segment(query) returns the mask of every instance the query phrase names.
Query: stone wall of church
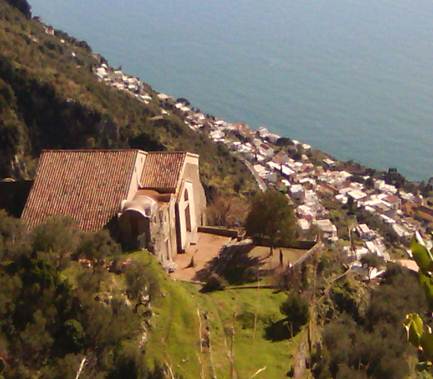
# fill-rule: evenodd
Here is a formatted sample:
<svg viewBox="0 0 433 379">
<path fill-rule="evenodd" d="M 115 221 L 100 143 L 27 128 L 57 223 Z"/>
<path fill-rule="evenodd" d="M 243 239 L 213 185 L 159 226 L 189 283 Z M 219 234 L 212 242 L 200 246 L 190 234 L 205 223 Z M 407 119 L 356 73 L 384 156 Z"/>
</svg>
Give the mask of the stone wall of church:
<svg viewBox="0 0 433 379">
<path fill-rule="evenodd" d="M 163 264 L 168 261 L 171 261 L 173 257 L 172 252 L 171 230 L 170 215 L 170 210 L 168 206 L 163 207 L 158 209 L 155 213 L 151 218 L 150 227 L 151 243 L 150 241 L 152 251 Z"/>
<path fill-rule="evenodd" d="M 205 192 L 200 180 L 198 163 L 188 161 L 189 157 L 188 158 L 185 166 L 183 178 L 185 180 L 191 181 L 193 188 L 196 223 L 199 226 L 206 225 L 206 199 Z"/>
</svg>

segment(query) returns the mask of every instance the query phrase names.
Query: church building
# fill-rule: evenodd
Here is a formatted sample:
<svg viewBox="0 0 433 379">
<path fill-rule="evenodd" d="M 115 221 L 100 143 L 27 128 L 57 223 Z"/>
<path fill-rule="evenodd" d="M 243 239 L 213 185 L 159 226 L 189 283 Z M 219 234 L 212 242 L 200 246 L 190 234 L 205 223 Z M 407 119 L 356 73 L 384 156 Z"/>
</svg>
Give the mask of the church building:
<svg viewBox="0 0 433 379">
<path fill-rule="evenodd" d="M 197 242 L 197 228 L 205 223 L 206 198 L 199 176 L 199 156 L 188 152 L 146 152 L 134 149 L 125 150 L 45 150 L 40 158 L 35 179 L 22 214 L 22 219 L 29 228 L 33 228 L 53 216 L 68 216 L 76 222 L 77 227 L 84 231 L 97 231 L 105 228 L 128 249 L 147 249 L 155 254 L 162 263 L 171 262 L 176 254 L 184 252 L 188 246 Z"/>
</svg>

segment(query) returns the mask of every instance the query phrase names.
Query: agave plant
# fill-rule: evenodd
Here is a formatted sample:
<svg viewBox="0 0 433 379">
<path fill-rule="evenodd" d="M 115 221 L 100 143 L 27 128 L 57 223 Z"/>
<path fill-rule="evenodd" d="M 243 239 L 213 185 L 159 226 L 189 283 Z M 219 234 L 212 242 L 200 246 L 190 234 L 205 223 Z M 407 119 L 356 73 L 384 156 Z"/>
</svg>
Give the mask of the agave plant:
<svg viewBox="0 0 433 379">
<path fill-rule="evenodd" d="M 420 368 L 431 368 L 433 364 L 433 331 L 429 324 L 432 320 L 431 312 L 423 319 L 418 313 L 411 313 L 407 315 L 403 324 L 407 334 L 408 341 L 418 349 L 422 358 L 420 364 Z M 418 234 L 416 238 L 411 244 L 411 249 L 413 257 L 419 268 L 419 280 L 425 292 L 427 298 L 430 312 L 433 308 L 433 258 L 432 249 L 427 247 L 426 244 Z"/>
</svg>

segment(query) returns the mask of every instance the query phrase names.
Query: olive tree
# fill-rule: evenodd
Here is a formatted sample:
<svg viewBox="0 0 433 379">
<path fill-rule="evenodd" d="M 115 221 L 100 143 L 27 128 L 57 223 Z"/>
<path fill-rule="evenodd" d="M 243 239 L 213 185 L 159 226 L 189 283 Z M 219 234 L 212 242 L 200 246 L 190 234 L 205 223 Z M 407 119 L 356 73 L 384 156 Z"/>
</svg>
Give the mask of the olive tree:
<svg viewBox="0 0 433 379">
<path fill-rule="evenodd" d="M 289 205 L 287 197 L 278 191 L 270 190 L 255 196 L 252 202 L 250 211 L 247 217 L 246 224 L 246 229 L 248 234 L 253 237 L 268 240 L 270 244 L 272 255 L 273 249 L 278 244 L 284 244 L 293 240 L 295 235 L 296 225 L 292 207 Z"/>
</svg>

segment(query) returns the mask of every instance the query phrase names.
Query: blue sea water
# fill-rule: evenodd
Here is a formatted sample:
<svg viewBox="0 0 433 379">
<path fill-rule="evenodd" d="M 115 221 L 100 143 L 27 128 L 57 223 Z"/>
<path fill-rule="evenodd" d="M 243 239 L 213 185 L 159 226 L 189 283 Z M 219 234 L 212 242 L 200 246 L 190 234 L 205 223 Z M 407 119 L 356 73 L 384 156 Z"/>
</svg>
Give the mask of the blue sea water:
<svg viewBox="0 0 433 379">
<path fill-rule="evenodd" d="M 277 133 L 303 141 L 343 159 L 352 159 L 375 168 L 395 167 L 409 178 L 419 180 L 433 176 L 433 1 L 427 0 L 124 0 L 30 0 L 35 15 L 78 38 L 88 41 L 94 50 L 101 53 L 115 66 L 121 65 L 126 72 L 137 75 L 158 90 L 179 97 L 185 97 L 204 111 L 231 121 L 245 121 L 253 127 L 265 125 Z"/>
</svg>

